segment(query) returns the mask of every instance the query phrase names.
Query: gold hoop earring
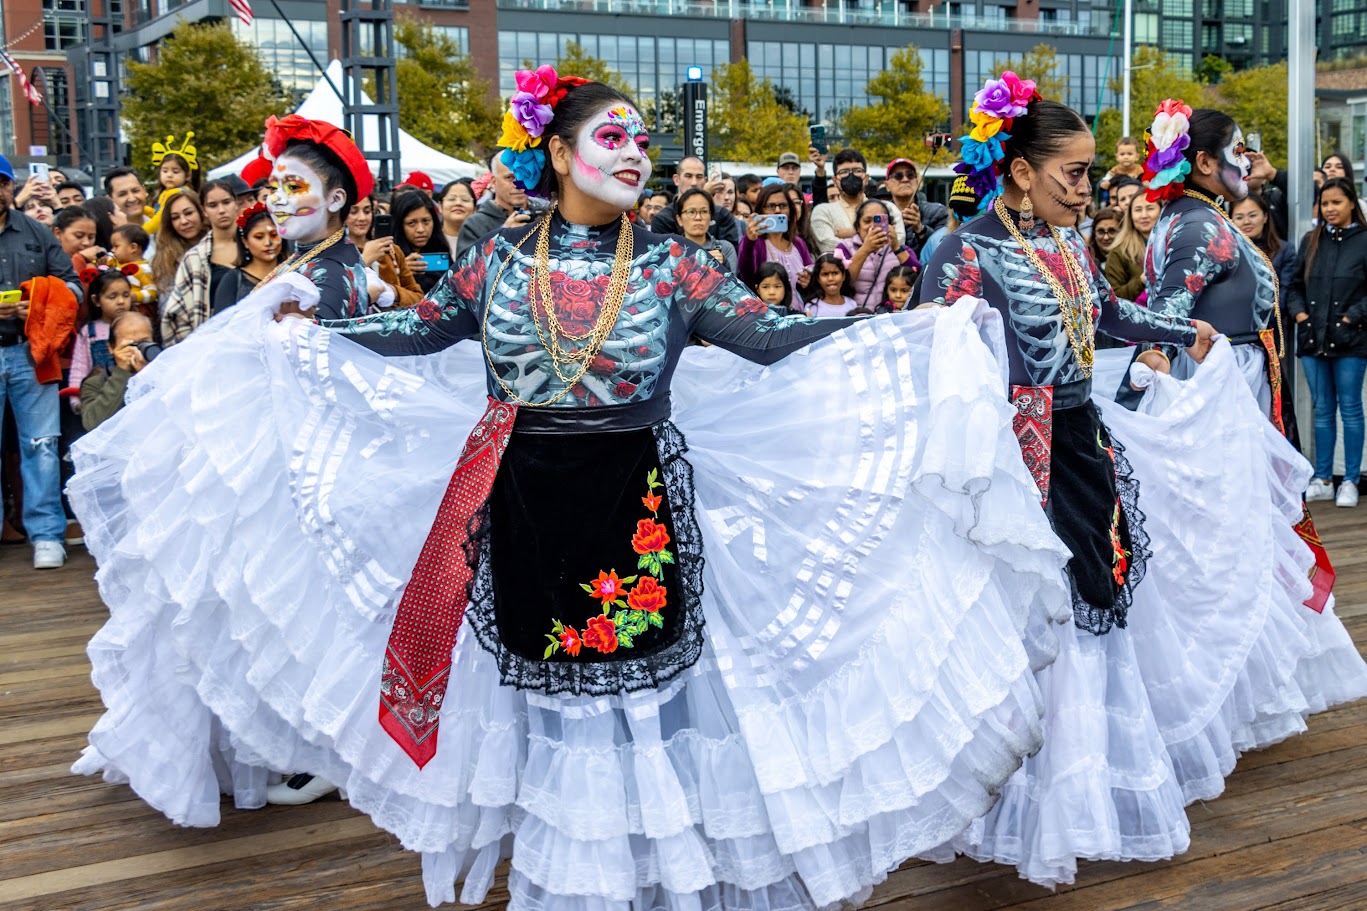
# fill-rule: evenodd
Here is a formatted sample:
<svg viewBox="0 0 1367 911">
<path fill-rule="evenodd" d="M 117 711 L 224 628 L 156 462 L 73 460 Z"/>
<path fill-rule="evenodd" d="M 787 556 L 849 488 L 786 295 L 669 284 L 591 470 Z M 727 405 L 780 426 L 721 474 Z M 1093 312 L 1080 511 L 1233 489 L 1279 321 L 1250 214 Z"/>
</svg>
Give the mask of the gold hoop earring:
<svg viewBox="0 0 1367 911">
<path fill-rule="evenodd" d="M 1027 192 L 1023 197 L 1019 218 L 1019 226 L 1022 233 L 1032 232 L 1035 228 L 1035 221 L 1033 205 L 1031 200 Z"/>
</svg>

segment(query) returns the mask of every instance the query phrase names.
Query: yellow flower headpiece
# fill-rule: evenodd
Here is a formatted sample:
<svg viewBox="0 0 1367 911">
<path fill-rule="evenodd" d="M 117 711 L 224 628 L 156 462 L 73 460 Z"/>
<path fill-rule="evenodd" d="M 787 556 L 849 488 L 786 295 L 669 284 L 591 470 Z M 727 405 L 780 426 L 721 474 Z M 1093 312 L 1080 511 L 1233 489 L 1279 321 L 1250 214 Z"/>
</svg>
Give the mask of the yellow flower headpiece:
<svg viewBox="0 0 1367 911">
<path fill-rule="evenodd" d="M 197 150 L 191 143 L 195 135 L 194 131 L 188 131 L 181 147 L 176 149 L 172 144 L 175 139 L 175 135 L 167 135 L 165 143 L 155 141 L 152 146 L 151 164 L 159 168 L 167 154 L 176 154 L 184 159 L 191 170 L 198 170 L 197 157 Z"/>
</svg>

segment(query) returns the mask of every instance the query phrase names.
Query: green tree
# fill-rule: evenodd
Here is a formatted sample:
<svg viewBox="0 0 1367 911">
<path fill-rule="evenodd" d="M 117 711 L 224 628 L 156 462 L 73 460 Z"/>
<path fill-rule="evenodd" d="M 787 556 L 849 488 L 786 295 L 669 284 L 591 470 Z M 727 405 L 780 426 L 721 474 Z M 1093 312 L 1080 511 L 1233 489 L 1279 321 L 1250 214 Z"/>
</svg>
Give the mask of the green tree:
<svg viewBox="0 0 1367 911">
<path fill-rule="evenodd" d="M 1067 78 L 1057 72 L 1058 68 L 1056 49 L 1046 44 L 1039 44 L 1020 57 L 999 58 L 994 64 L 993 71 L 994 75 L 1007 70 L 1015 72 L 1020 78 L 1033 80 L 1042 98 L 1067 103 L 1069 85 Z M 976 92 L 981 86 L 965 87 L 967 92 Z"/>
<path fill-rule="evenodd" d="M 1219 84 L 1225 76 L 1234 71 L 1234 65 L 1216 54 L 1207 54 L 1202 58 L 1201 62 L 1194 71 L 1194 75 L 1203 82 L 1209 85 Z"/>
<path fill-rule="evenodd" d="M 885 161 L 908 154 L 915 147 L 920 147 L 923 135 L 940 127 L 949 117 L 948 105 L 926 89 L 922 75 L 922 59 L 916 46 L 910 45 L 893 54 L 887 68 L 871 79 L 866 86 L 866 93 L 878 102 L 865 106 L 850 108 L 840 120 L 847 143 L 860 150 L 870 161 Z"/>
<path fill-rule="evenodd" d="M 567 40 L 564 51 L 555 62 L 555 68 L 558 74 L 577 76 L 591 81 L 602 82 L 619 90 L 631 97 L 635 97 L 635 90 L 619 72 L 613 69 L 603 60 L 588 53 L 582 45 L 573 40 Z"/>
<path fill-rule="evenodd" d="M 1131 88 L 1131 135 L 1142 143 L 1144 133 L 1160 103 L 1167 98 L 1179 98 L 1193 108 L 1207 104 L 1208 94 L 1206 86 L 1198 80 L 1179 71 L 1163 53 L 1156 48 L 1142 47 L 1137 49 L 1132 59 Z M 1120 110 L 1106 109 L 1099 113 L 1094 129 L 1096 137 L 1098 166 L 1104 171 L 1115 165 L 1115 144 L 1121 137 L 1122 116 Z M 1107 86 L 1118 95 L 1123 87 L 1122 77 L 1118 75 Z"/>
<path fill-rule="evenodd" d="M 1230 73 L 1211 92 L 1215 106 L 1232 116 L 1245 135 L 1254 132 L 1261 132 L 1262 150 L 1277 167 L 1286 167 L 1288 145 L 1286 107 L 1288 87 L 1288 70 L 1286 61 L 1277 64 Z"/>
<path fill-rule="evenodd" d="M 736 63 L 720 65 L 713 69 L 708 117 L 710 154 L 714 159 L 744 162 L 773 162 L 782 152 L 805 150 L 810 143 L 807 117 L 791 112 L 777 97 L 771 79 L 756 79 L 747 59 Z"/>
<path fill-rule="evenodd" d="M 201 173 L 236 157 L 261 142 L 267 116 L 287 113 L 287 101 L 256 49 L 238 39 L 225 23 L 183 25 L 161 44 L 156 61 L 145 64 L 129 58 L 122 107 L 123 123 L 132 152 L 133 165 L 144 175 L 152 175 L 151 144 L 174 134 L 178 145 L 188 131 L 194 131 Z"/>
<path fill-rule="evenodd" d="M 409 15 L 400 15 L 395 20 L 395 41 L 405 52 L 396 65 L 396 82 L 402 128 L 423 142 L 448 154 L 478 161 L 492 149 L 499 135 L 502 110 L 491 84 L 478 76 L 470 58 L 453 39 Z"/>
</svg>

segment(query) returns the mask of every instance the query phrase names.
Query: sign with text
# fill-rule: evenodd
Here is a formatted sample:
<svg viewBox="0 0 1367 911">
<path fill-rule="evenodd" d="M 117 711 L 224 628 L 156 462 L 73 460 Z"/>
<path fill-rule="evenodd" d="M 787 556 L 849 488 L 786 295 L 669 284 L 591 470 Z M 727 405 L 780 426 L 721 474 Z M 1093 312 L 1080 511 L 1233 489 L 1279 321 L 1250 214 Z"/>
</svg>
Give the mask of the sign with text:
<svg viewBox="0 0 1367 911">
<path fill-rule="evenodd" d="M 682 86 L 684 130 L 684 148 L 686 156 L 696 157 L 705 162 L 707 161 L 707 86 L 699 81 L 687 81 Z"/>
</svg>

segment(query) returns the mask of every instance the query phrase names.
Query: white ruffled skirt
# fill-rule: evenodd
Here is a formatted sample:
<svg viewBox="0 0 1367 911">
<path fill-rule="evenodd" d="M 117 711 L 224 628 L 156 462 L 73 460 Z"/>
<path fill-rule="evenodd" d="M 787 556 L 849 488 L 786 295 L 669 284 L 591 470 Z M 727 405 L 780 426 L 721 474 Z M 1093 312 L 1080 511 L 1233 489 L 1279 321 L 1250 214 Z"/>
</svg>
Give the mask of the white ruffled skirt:
<svg viewBox="0 0 1367 911">
<path fill-rule="evenodd" d="M 1137 590 L 1131 630 L 1145 682 L 1187 803 L 1218 796 L 1239 755 L 1305 731 L 1308 715 L 1367 696 L 1367 665 L 1334 610 L 1333 597 L 1321 614 L 1304 607 L 1314 555 L 1293 528 L 1303 515 L 1302 497 L 1313 469 L 1266 417 L 1270 395 L 1261 350 L 1220 342 L 1199 368 L 1183 356 L 1174 371 L 1192 376 L 1185 381 L 1138 368 L 1149 385 L 1138 414 L 1104 401 L 1103 417 L 1122 439 L 1148 438 L 1163 445 L 1132 448 L 1131 457 L 1149 503 L 1165 504 L 1148 510 L 1154 564 L 1164 568 Z"/>
<path fill-rule="evenodd" d="M 1061 575 L 1067 553 L 1049 528 L 1011 430 L 998 361 L 981 337 L 1000 338 L 993 313 L 961 307 L 866 320 L 766 369 L 714 349 L 690 349 L 674 378 L 675 422 L 687 440 L 705 554 L 703 658 L 659 690 L 608 697 L 553 696 L 507 687 L 475 634 L 461 630 L 435 758 L 420 771 L 378 725 L 380 667 L 395 609 L 468 431 L 484 408 L 483 363 L 475 344 L 426 359 L 387 360 L 301 321 L 272 322 L 270 285 L 167 352 L 137 378 L 126 409 L 80 442 L 69 495 L 85 530 L 110 618 L 88 647 L 106 709 L 76 770 L 127 784 L 179 825 L 215 826 L 224 792 L 240 807 L 261 806 L 269 770 L 314 772 L 345 787 L 350 801 L 422 858 L 429 901 L 482 901 L 500 857 L 511 857 L 510 909 L 808 909 L 859 900 L 906 858 L 940 849 L 992 806 L 1002 785 L 1043 741 L 1044 700 L 1034 675 L 1056 655 L 1060 631 L 1072 656 L 1070 600 Z"/>
<path fill-rule="evenodd" d="M 954 843 L 970 857 L 1016 865 L 1022 877 L 1048 887 L 1074 881 L 1078 859 L 1161 860 L 1185 851 L 1190 837 L 1184 804 L 1218 796 L 1241 751 L 1261 747 L 1304 730 L 1306 715 L 1367 694 L 1367 669 L 1331 606 L 1319 615 L 1304 607 L 1313 555 L 1293 529 L 1311 468 L 1271 424 L 1244 377 L 1253 375 L 1245 351 L 1219 342 L 1204 363 L 1182 380 L 1136 368 L 1149 389 L 1138 414 L 1098 395 L 1093 398 L 1140 486 L 1139 507 L 1152 554 L 1128 615 L 1128 627 L 1097 637 L 1077 629 L 1064 638 L 1058 660 L 1039 675 L 1046 702 L 1045 746 L 1011 778 L 999 803 Z M 1132 351 L 1099 352 L 1097 393 L 1115 388 L 1107 358 L 1128 365 Z"/>
</svg>

